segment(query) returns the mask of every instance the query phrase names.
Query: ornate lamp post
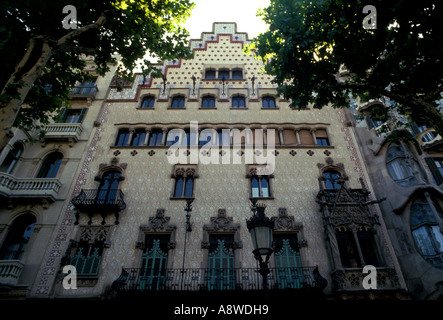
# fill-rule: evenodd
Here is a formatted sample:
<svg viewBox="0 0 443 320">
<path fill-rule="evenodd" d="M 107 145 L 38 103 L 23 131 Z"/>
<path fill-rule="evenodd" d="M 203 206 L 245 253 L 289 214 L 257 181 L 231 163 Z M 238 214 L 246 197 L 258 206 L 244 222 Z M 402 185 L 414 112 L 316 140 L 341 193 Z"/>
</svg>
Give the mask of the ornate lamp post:
<svg viewBox="0 0 443 320">
<path fill-rule="evenodd" d="M 251 199 L 252 205 L 251 209 L 254 215 L 250 219 L 246 221 L 248 229 L 250 233 L 254 249 L 253 252 L 254 256 L 259 263 L 259 272 L 263 278 L 263 287 L 265 299 L 268 299 L 268 295 L 267 276 L 270 272 L 268 265 L 269 259 L 273 251 L 272 246 L 274 222 L 269 218 L 265 216 L 265 212 L 266 204 L 257 204 L 257 199 Z"/>
</svg>

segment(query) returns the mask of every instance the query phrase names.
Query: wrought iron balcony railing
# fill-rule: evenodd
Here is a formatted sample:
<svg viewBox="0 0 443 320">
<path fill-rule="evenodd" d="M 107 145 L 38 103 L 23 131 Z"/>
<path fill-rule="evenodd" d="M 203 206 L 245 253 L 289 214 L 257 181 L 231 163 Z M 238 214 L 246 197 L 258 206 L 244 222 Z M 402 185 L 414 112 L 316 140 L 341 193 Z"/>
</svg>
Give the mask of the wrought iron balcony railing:
<svg viewBox="0 0 443 320">
<path fill-rule="evenodd" d="M 114 213 L 116 219 L 115 223 L 118 224 L 118 213 L 126 208 L 126 204 L 124 201 L 124 196 L 123 192 L 119 189 L 82 189 L 80 193 L 71 200 L 71 201 L 74 206 L 78 211 L 88 213 L 91 221 L 93 214 L 98 213 L 103 216 L 103 224 L 106 215 L 109 214 Z M 78 223 L 79 215 L 76 216 L 77 220 L 76 223 Z"/>
<path fill-rule="evenodd" d="M 262 277 L 257 268 L 237 268 L 215 269 L 156 269 L 134 268 L 123 268 L 121 274 L 112 284 L 112 288 L 118 292 L 129 291 L 218 291 L 241 290 L 262 290 Z M 267 279 L 269 289 L 324 289 L 327 284 L 326 280 L 319 274 L 317 267 L 298 267 L 294 268 L 270 268 L 270 273 Z"/>
</svg>

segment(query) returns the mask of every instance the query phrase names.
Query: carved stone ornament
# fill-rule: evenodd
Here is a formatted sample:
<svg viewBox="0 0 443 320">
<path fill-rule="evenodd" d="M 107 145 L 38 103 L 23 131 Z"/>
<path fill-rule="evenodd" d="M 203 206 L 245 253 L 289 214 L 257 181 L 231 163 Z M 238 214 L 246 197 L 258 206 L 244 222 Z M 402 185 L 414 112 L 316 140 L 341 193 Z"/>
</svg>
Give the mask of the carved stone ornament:
<svg viewBox="0 0 443 320">
<path fill-rule="evenodd" d="M 209 233 L 216 233 L 221 232 L 234 234 L 234 239 L 233 248 L 242 248 L 242 243 L 240 240 L 240 224 L 233 222 L 233 218 L 228 216 L 225 209 L 218 209 L 217 216 L 210 218 L 210 223 L 203 226 L 203 239 L 201 245 L 203 249 L 209 249 Z"/>
<path fill-rule="evenodd" d="M 220 209 L 219 208 L 217 217 L 211 217 L 211 221 L 214 230 L 221 230 L 219 231 L 228 230 L 232 230 L 233 221 L 233 217 L 227 217 L 226 214 L 226 210 L 224 209 Z"/>
<path fill-rule="evenodd" d="M 103 163 L 99 164 L 99 169 L 97 174 L 94 178 L 95 181 L 101 181 L 103 175 L 106 171 L 115 170 L 119 172 L 120 172 L 119 181 L 123 181 L 125 178 L 125 171 L 127 167 L 127 163 L 119 163 L 119 159 L 115 157 L 113 158 L 112 158 L 109 164 L 105 163 Z"/>
<path fill-rule="evenodd" d="M 108 234 L 109 232 L 110 226 L 88 226 L 90 227 L 86 227 L 82 228 L 80 235 L 80 240 L 82 241 L 86 241 L 91 244 L 92 244 L 96 241 L 103 241 L 104 243 L 110 245 L 107 241 Z"/>
<path fill-rule="evenodd" d="M 175 236 L 176 230 L 176 226 L 170 223 L 170 217 L 165 217 L 165 209 L 161 208 L 157 210 L 155 216 L 149 218 L 148 224 L 141 225 L 138 239 L 136 242 L 136 248 L 140 249 L 144 249 L 145 241 L 145 235 L 151 233 L 159 232 L 163 232 L 170 233 L 170 238 L 168 246 L 171 249 L 175 248 L 176 244 L 176 234 Z"/>
<path fill-rule="evenodd" d="M 157 209 L 156 215 L 154 217 L 150 217 L 149 219 L 149 223 L 150 227 L 153 231 L 165 231 L 167 226 L 168 226 L 170 219 L 170 217 L 165 217 L 165 209 Z"/>
<path fill-rule="evenodd" d="M 271 217 L 271 220 L 275 221 L 274 222 L 274 230 L 283 231 L 299 231 L 302 229 L 302 225 L 300 223 L 296 223 L 294 217 L 295 216 L 289 216 L 286 208 L 279 208 L 278 211 L 279 213 L 277 217 Z"/>
</svg>

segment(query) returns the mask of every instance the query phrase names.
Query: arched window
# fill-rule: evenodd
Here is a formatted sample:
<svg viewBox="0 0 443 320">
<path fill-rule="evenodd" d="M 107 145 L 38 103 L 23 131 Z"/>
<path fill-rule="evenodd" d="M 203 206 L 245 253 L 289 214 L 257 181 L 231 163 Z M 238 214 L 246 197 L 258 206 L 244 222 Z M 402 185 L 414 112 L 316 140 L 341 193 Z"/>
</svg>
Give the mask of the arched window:
<svg viewBox="0 0 443 320">
<path fill-rule="evenodd" d="M 202 101 L 201 108 L 215 108 L 215 98 L 212 96 L 206 96 L 202 98 Z"/>
<path fill-rule="evenodd" d="M 245 97 L 240 95 L 237 95 L 232 97 L 232 108 L 245 108 L 246 106 L 245 101 Z"/>
<path fill-rule="evenodd" d="M 29 214 L 24 214 L 15 219 L 5 240 L 0 250 L 0 260 L 20 260 L 25 250 L 31 236 L 33 232 L 36 221 L 35 215 Z"/>
<path fill-rule="evenodd" d="M 175 181 L 174 196 L 174 197 L 178 198 L 183 197 L 188 198 L 192 198 L 193 196 L 194 184 L 194 178 L 191 176 L 184 177 L 182 176 L 177 176 Z"/>
<path fill-rule="evenodd" d="M 62 153 L 58 152 L 54 152 L 50 154 L 44 159 L 36 177 L 39 178 L 55 178 L 60 167 L 63 157 Z"/>
<path fill-rule="evenodd" d="M 171 108 L 180 109 L 180 108 L 184 108 L 185 97 L 183 95 L 179 95 L 172 98 Z"/>
<path fill-rule="evenodd" d="M 104 173 L 97 193 L 96 204 L 115 204 L 118 187 L 120 179 L 121 172 L 115 170 L 111 170 Z"/>
<path fill-rule="evenodd" d="M 262 107 L 268 109 L 272 109 L 276 108 L 275 99 L 275 98 L 270 96 L 266 96 L 262 98 Z"/>
<path fill-rule="evenodd" d="M 11 149 L 0 167 L 0 172 L 4 172 L 8 174 L 12 173 L 13 170 L 20 157 L 23 152 L 23 146 L 20 142 L 16 142 Z"/>
<path fill-rule="evenodd" d="M 335 189 L 339 189 L 340 187 L 340 183 L 339 185 L 338 181 L 341 177 L 340 173 L 334 170 L 327 170 L 323 172 L 324 183 L 325 189 L 330 190 Z"/>
<path fill-rule="evenodd" d="M 415 158 L 412 157 L 408 158 L 404 149 L 400 145 L 396 144 L 392 144 L 387 151 L 386 162 L 389 173 L 391 177 L 398 185 L 403 186 L 412 186 L 418 184 L 417 180 L 413 173 L 413 169 L 410 165 L 415 165 L 419 170 L 419 165 Z"/>
<path fill-rule="evenodd" d="M 140 107 L 140 108 L 145 109 L 152 109 L 154 105 L 155 97 L 153 96 L 146 96 L 144 97 L 143 98 Z"/>
<path fill-rule="evenodd" d="M 412 233 L 417 249 L 424 258 L 434 266 L 443 270 L 443 236 L 431 205 L 433 206 L 437 212 L 441 210 L 433 203 L 431 204 L 423 195 L 414 200 L 411 206 L 411 213 L 410 220 Z"/>
</svg>

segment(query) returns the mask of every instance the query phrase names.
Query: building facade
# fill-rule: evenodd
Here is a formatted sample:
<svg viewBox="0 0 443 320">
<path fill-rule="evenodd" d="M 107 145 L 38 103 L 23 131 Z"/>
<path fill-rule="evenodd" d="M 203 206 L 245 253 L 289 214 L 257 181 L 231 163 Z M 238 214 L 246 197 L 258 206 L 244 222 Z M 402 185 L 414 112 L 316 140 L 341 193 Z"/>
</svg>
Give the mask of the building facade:
<svg viewBox="0 0 443 320">
<path fill-rule="evenodd" d="M 70 135 L 67 141 L 45 141 L 43 145 L 26 145 L 17 159 L 16 170 L 2 175 L 9 179 L 28 178 L 41 160 L 53 150 L 64 155 L 54 178 L 59 180 L 60 191 L 50 199 L 32 198 L 28 206 L 6 192 L 1 195 L 9 205 L 1 208 L 2 248 L 6 248 L 16 220 L 26 212 L 42 226 L 40 231 L 32 233 L 22 256 L 12 260 L 5 254 L 3 261 L 18 260 L 25 266 L 10 288 L 26 283 L 27 298 L 121 298 L 134 296 L 151 297 L 175 292 L 193 294 L 253 294 L 263 289 L 246 220 L 251 218 L 253 211 L 265 206 L 266 215 L 274 221 L 273 250 L 269 263 L 268 285 L 271 297 L 313 293 L 318 297 L 334 299 L 367 298 L 407 298 L 407 287 L 379 207 L 381 199 L 375 193 L 354 132 L 345 111 L 327 107 L 321 110 L 308 106 L 293 110 L 288 107 L 289 102 L 277 96 L 276 87 L 262 70 L 262 63 L 242 51 L 249 42 L 246 33 L 238 32 L 235 23 L 214 23 L 212 31 L 202 33 L 201 39 L 191 40 L 194 58 L 162 63 L 163 78 L 149 78 L 137 73 L 133 83 L 126 83 L 111 75 L 97 81 L 98 92 L 84 117 L 79 113 L 84 129 L 77 141 Z M 367 265 L 374 267 L 376 275 L 371 287 L 364 285 Z M 18 133 L 10 142 L 12 148 L 19 139 Z M 38 178 L 52 183 L 53 176 Z M 26 216 L 23 226 L 34 221 Z"/>
<path fill-rule="evenodd" d="M 356 101 L 348 111 L 352 125 L 356 133 L 358 143 L 372 181 L 376 198 L 387 199 L 379 204 L 409 291 L 413 299 L 442 299 L 443 271 L 442 259 L 443 255 L 443 194 L 442 190 L 443 174 L 443 158 L 442 137 L 425 123 L 412 122 L 398 113 L 395 103 L 384 97 L 376 101 L 364 102 Z"/>
</svg>

